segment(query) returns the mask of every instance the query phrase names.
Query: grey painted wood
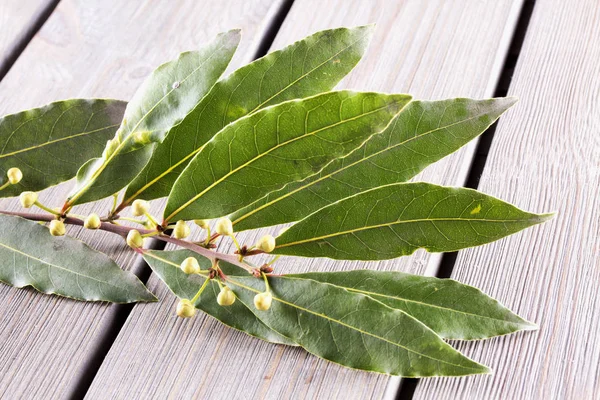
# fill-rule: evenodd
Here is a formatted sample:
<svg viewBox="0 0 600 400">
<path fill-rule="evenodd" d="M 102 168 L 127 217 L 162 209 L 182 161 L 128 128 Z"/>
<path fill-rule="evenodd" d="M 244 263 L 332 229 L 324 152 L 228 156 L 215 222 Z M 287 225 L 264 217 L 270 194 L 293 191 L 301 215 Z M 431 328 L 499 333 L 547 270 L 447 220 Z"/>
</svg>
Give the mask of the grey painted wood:
<svg viewBox="0 0 600 400">
<path fill-rule="evenodd" d="M 252 56 L 279 2 L 258 0 L 224 3 L 218 0 L 198 2 L 194 0 L 178 1 L 175 7 L 172 1 L 63 0 L 0 85 L 0 115 L 41 105 L 54 100 L 79 96 L 129 98 L 137 87 L 153 68 L 183 51 L 193 49 L 219 32 L 234 27 L 244 28 L 244 39 L 233 63 L 238 65 Z M 96 303 L 83 303 L 26 290 L 0 285 L 0 398 L 62 398 L 71 393 L 106 329 L 107 320 L 112 320 L 114 306 Z M 121 266 L 129 270 L 137 258 L 119 238 L 102 232 L 93 232 L 74 228 L 67 231 L 112 255 Z M 47 190 L 40 195 L 42 202 L 57 207 L 64 200 L 69 184 Z M 20 209 L 16 200 L 1 200 L 0 208 L 14 210 Z M 73 212 L 84 214 L 90 212 L 90 205 L 83 205 Z M 93 208 L 103 210 L 109 207 L 104 204 Z"/>
<path fill-rule="evenodd" d="M 553 221 L 491 245 L 460 252 L 453 275 L 456 279 L 481 288 L 538 325 L 540 331 L 502 337 L 488 342 L 462 343 L 457 348 L 492 367 L 495 372 L 493 376 L 456 379 L 430 379 L 417 386 L 416 399 L 600 399 L 600 210 L 600 65 L 600 2 L 592 0 L 565 3 L 559 0 L 537 0 L 509 93 L 522 99 L 513 112 L 499 123 L 479 189 L 530 210 L 559 212 Z"/>
<path fill-rule="evenodd" d="M 176 300 L 154 276 L 149 284 L 162 300 L 160 304 L 136 305 L 105 360 L 88 393 L 88 398 L 228 398 L 232 399 L 263 398 L 377 398 L 382 396 L 390 379 L 386 376 L 350 370 L 319 359 L 299 349 L 268 344 L 225 327 L 209 317 L 201 315 L 192 320 L 179 320 L 174 313 Z M 456 96 L 490 97 L 493 93 L 521 5 L 521 1 L 450 2 L 442 1 L 317 1 L 300 0 L 295 3 L 277 36 L 274 47 L 281 47 L 320 29 L 377 22 L 378 30 L 366 58 L 340 87 L 370 90 L 409 92 L 421 98 L 442 98 Z M 421 174 L 420 179 L 454 185 L 463 184 L 473 147 L 469 147 Z M 317 270 L 349 269 L 363 267 L 364 263 L 288 258 L 277 262 L 278 272 Z M 368 264 L 373 268 L 401 270 L 422 273 L 437 266 L 437 260 L 421 252 L 400 260 Z M 241 234 L 240 240 L 250 244 L 270 229 Z"/>
</svg>

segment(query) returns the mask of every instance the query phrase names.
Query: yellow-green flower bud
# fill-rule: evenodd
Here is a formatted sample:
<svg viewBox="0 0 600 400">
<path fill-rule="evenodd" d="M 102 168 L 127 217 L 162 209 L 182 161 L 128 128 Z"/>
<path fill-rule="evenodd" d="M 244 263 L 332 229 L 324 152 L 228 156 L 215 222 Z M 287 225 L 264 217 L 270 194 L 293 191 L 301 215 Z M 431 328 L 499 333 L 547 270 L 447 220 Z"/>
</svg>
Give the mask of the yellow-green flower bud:
<svg viewBox="0 0 600 400">
<path fill-rule="evenodd" d="M 221 290 L 217 297 L 217 303 L 222 306 L 228 306 L 232 305 L 235 301 L 236 297 L 232 290 L 228 287 L 224 286 Z"/>
<path fill-rule="evenodd" d="M 270 235 L 266 235 L 262 237 L 261 238 L 256 245 L 257 248 L 262 251 L 266 253 L 270 253 L 271 252 L 275 249 L 276 243 L 276 242 L 274 237 Z"/>
<path fill-rule="evenodd" d="M 209 226 L 209 222 L 210 221 L 201 219 L 203 220 L 196 219 L 198 220 L 194 220 L 195 224 L 199 226 L 199 227 L 203 229 L 207 229 Z"/>
<path fill-rule="evenodd" d="M 91 213 L 84 221 L 84 227 L 88 229 L 97 229 L 101 226 L 101 221 L 99 217 L 96 213 Z"/>
<path fill-rule="evenodd" d="M 143 239 L 139 231 L 135 230 L 130 230 L 127 236 L 126 241 L 129 246 L 135 249 L 140 248 L 143 246 Z"/>
<path fill-rule="evenodd" d="M 65 234 L 66 230 L 65 226 L 63 222 L 59 220 L 52 220 L 50 223 L 49 228 L 51 235 L 56 236 L 62 236 Z"/>
<path fill-rule="evenodd" d="M 269 310 L 271 306 L 272 300 L 272 296 L 270 292 L 265 292 L 257 294 L 254 298 L 254 304 L 257 309 L 263 311 Z"/>
<path fill-rule="evenodd" d="M 233 234 L 233 230 L 232 223 L 230 219 L 226 217 L 219 219 L 216 224 L 215 229 L 218 234 L 225 236 L 230 236 Z"/>
<path fill-rule="evenodd" d="M 8 181 L 13 185 L 18 183 L 22 180 L 23 176 L 22 172 L 19 168 L 13 167 L 14 168 L 10 168 L 7 172 Z"/>
<path fill-rule="evenodd" d="M 194 316 L 196 312 L 196 310 L 193 304 L 192 304 L 190 300 L 186 299 L 181 299 L 183 300 L 180 300 L 177 306 L 176 312 L 179 317 L 186 318 L 190 318 Z"/>
<path fill-rule="evenodd" d="M 132 214 L 135 216 L 142 216 L 146 214 L 148 212 L 149 208 L 149 204 L 146 200 L 135 200 L 132 204 Z"/>
<path fill-rule="evenodd" d="M 188 257 L 181 263 L 180 267 L 184 273 L 189 274 L 195 274 L 199 273 L 201 269 L 200 268 L 199 264 L 196 258 L 192 257 Z"/>
<path fill-rule="evenodd" d="M 175 228 L 174 229 L 174 234 L 175 238 L 179 239 L 183 239 L 189 236 L 190 234 L 190 229 L 186 222 L 182 220 L 179 220 L 176 224 Z"/>
<path fill-rule="evenodd" d="M 37 200 L 38 196 L 36 192 L 26 191 L 27 192 L 22 192 L 20 195 L 20 201 L 21 205 L 25 208 L 29 208 L 33 206 Z"/>
</svg>

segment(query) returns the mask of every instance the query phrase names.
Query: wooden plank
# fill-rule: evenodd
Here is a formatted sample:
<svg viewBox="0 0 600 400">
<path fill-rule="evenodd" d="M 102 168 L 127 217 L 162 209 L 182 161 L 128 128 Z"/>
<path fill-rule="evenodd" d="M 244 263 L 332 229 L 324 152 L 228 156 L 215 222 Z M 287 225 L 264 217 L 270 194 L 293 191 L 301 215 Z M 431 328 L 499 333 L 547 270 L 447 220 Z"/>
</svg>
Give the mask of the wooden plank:
<svg viewBox="0 0 600 400">
<path fill-rule="evenodd" d="M 522 315 L 540 326 L 539 331 L 508 336 L 485 342 L 461 343 L 458 348 L 474 358 L 493 367 L 494 376 L 427 380 L 418 384 L 415 399 L 600 399 L 600 295 L 600 168 L 600 84 L 599 77 L 600 43 L 600 2 L 592 0 L 565 3 L 558 0 L 537 0 L 509 92 L 522 99 L 513 112 L 500 121 L 480 183 L 480 190 L 512 202 L 528 210 L 559 212 L 553 221 L 499 242 L 460 253 L 452 277 L 479 287 Z"/>
<path fill-rule="evenodd" d="M 208 317 L 200 315 L 193 320 L 179 321 L 174 315 L 175 299 L 156 278 L 152 277 L 149 284 L 162 300 L 160 304 L 136 306 L 104 362 L 88 394 L 88 398 L 165 398 L 256 398 L 339 397 L 358 398 L 381 397 L 389 379 L 385 376 L 349 370 L 316 358 L 299 349 L 267 344 L 225 327 Z M 421 98 L 442 98 L 454 96 L 488 97 L 492 95 L 522 2 L 468 2 L 459 7 L 444 1 L 408 1 L 400 2 L 378 1 L 303 1 L 295 2 L 276 39 L 274 48 L 281 47 L 318 30 L 332 27 L 379 22 L 376 37 L 365 59 L 340 87 L 370 90 L 410 92 Z M 426 180 L 458 185 L 464 181 L 472 148 L 468 148 L 424 173 L 421 178 Z M 294 271 L 346 269 L 365 267 L 363 263 L 290 258 L 279 261 L 276 269 L 281 272 Z M 430 260 L 432 267 L 437 262 L 421 252 L 413 257 L 369 265 L 374 268 L 392 269 L 423 273 Z M 252 243 L 269 229 L 239 235 L 243 242 Z"/>
<path fill-rule="evenodd" d="M 147 75 L 159 64 L 176 56 L 179 52 L 196 48 L 219 32 L 235 27 L 244 29 L 243 41 L 233 63 L 238 65 L 252 57 L 274 12 L 281 4 L 280 0 L 267 1 L 256 0 L 224 3 L 218 0 L 198 2 L 194 0 L 178 1 L 176 8 L 171 1 L 68 0 L 63 0 L 0 85 L 0 113 L 4 114 L 44 104 L 57 99 L 76 97 L 100 97 L 129 98 Z M 93 357 L 100 338 L 106 333 L 108 321 L 114 319 L 114 307 L 105 304 L 77 302 L 54 296 L 41 295 L 32 290 L 22 290 L 0 285 L 0 398 L 68 397 L 78 387 L 78 378 Z M 129 270 L 137 258 L 117 236 L 73 228 L 70 233 L 113 255 L 119 264 Z M 44 203 L 53 206 L 61 205 L 69 186 L 62 185 L 43 192 L 40 197 Z M 1 209 L 16 210 L 20 207 L 14 199 L 0 201 Z M 77 212 L 84 214 L 90 212 L 90 205 L 84 205 Z"/>
<path fill-rule="evenodd" d="M 0 3 L 0 81 L 28 41 L 32 33 L 36 30 L 38 25 L 44 18 L 44 14 L 53 7 L 55 0 L 22 0 L 18 1 L 4 1 Z"/>
</svg>

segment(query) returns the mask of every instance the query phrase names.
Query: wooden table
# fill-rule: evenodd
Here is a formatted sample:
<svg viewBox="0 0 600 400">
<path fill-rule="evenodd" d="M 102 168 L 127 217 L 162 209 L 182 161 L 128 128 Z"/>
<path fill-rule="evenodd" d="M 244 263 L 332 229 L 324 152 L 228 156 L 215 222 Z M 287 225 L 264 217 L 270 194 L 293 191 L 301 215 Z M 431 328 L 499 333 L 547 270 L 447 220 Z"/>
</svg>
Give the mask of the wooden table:
<svg viewBox="0 0 600 400">
<path fill-rule="evenodd" d="M 531 3 L 523 0 L 294 0 L 143 0 L 3 0 L 0 5 L 0 115 L 71 97 L 129 98 L 153 67 L 231 27 L 243 28 L 243 40 L 229 70 L 247 63 L 269 49 L 277 49 L 320 29 L 377 22 L 376 36 L 364 60 L 339 87 L 409 93 L 424 100 L 457 97 L 483 98 L 506 94 L 520 96 L 521 102 L 502 118 L 495 131 L 424 171 L 417 179 L 453 186 L 469 185 L 528 209 L 559 212 L 553 221 L 486 246 L 443 257 L 418 252 L 410 257 L 370 265 L 375 268 L 456 278 L 479 287 L 540 327 L 539 331 L 507 336 L 484 342 L 454 343 L 465 354 L 492 367 L 495 375 L 450 379 L 402 380 L 346 369 L 312 356 L 300 349 L 268 344 L 227 328 L 206 315 L 183 321 L 174 316 L 175 297 L 151 274 L 147 283 L 162 302 L 130 306 L 83 303 L 0 285 L 0 398 L 113 398 L 117 399 L 182 398 L 295 398 L 536 399 L 600 399 L 600 52 L 600 3 L 596 0 L 539 0 Z M 69 233 L 112 255 L 121 266 L 147 277 L 149 269 L 116 238 L 72 227 Z M 358 268 L 361 263 L 288 258 L 277 267 L 283 272 Z M 59 202 L 66 190 L 64 185 L 42 192 L 45 203 Z M 14 199 L 0 201 L 2 209 L 18 209 Z M 269 229 L 244 235 L 249 242 Z"/>
</svg>

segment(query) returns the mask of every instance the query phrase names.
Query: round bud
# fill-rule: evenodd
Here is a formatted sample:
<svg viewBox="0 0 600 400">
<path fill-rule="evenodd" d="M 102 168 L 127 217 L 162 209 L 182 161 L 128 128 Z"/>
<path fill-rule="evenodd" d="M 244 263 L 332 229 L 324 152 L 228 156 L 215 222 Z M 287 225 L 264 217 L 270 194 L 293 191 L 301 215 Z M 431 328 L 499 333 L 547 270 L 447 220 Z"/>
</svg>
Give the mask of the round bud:
<svg viewBox="0 0 600 400">
<path fill-rule="evenodd" d="M 230 219 L 226 217 L 222 218 L 220 218 L 217 222 L 215 228 L 217 233 L 224 236 L 230 236 L 233 234 L 233 230 L 232 223 Z"/>
<path fill-rule="evenodd" d="M 10 168 L 7 172 L 8 181 L 13 185 L 19 183 L 22 179 L 23 175 L 21 170 L 19 168 L 13 167 L 14 168 Z"/>
<path fill-rule="evenodd" d="M 50 223 L 49 228 L 51 235 L 56 236 L 62 236 L 64 235 L 66 231 L 65 226 L 63 222 L 59 220 L 52 220 Z"/>
<path fill-rule="evenodd" d="M 199 226 L 199 227 L 203 229 L 207 229 L 209 226 L 209 221 L 207 220 L 200 220 L 196 219 L 198 220 L 194 220 L 195 224 Z"/>
<path fill-rule="evenodd" d="M 217 297 L 217 303 L 222 306 L 228 306 L 232 305 L 235 301 L 236 297 L 232 290 L 228 287 L 227 286 L 223 286 L 220 292 Z"/>
<path fill-rule="evenodd" d="M 272 300 L 272 296 L 270 292 L 265 292 L 257 294 L 254 298 L 254 304 L 257 309 L 263 311 L 269 310 L 271 306 Z"/>
<path fill-rule="evenodd" d="M 189 274 L 196 274 L 200 272 L 200 267 L 198 262 L 196 258 L 192 257 L 188 257 L 181 263 L 180 267 L 184 273 Z"/>
<path fill-rule="evenodd" d="M 179 302 L 176 309 L 176 312 L 179 317 L 186 318 L 190 318 L 194 316 L 196 312 L 196 310 L 194 306 L 189 299 L 183 299 L 179 301 Z"/>
<path fill-rule="evenodd" d="M 266 235 L 262 237 L 261 238 L 256 245 L 257 248 L 262 251 L 266 253 L 270 253 L 271 252 L 275 249 L 276 243 L 276 242 L 274 237 L 270 235 Z"/>
<path fill-rule="evenodd" d="M 36 192 L 26 191 L 27 192 L 22 192 L 20 195 L 20 201 L 21 205 L 25 208 L 29 208 L 33 206 L 37 200 L 38 196 Z"/>
<path fill-rule="evenodd" d="M 140 248 L 143 246 L 143 239 L 139 231 L 135 230 L 130 230 L 127 236 L 126 241 L 129 246 L 135 249 Z"/>
<path fill-rule="evenodd" d="M 118 138 L 115 138 L 108 141 L 103 153 L 103 157 L 106 159 L 112 155 L 116 150 L 118 147 L 120 143 Z"/>
<path fill-rule="evenodd" d="M 146 214 L 148 212 L 149 208 L 149 204 L 146 200 L 135 200 L 132 204 L 132 214 L 135 216 L 142 216 Z"/>
<path fill-rule="evenodd" d="M 190 229 L 186 222 L 182 220 L 179 220 L 176 224 L 175 228 L 174 229 L 174 234 L 175 238 L 179 239 L 183 239 L 189 236 L 190 234 Z"/>
<path fill-rule="evenodd" d="M 96 213 L 91 213 L 84 221 L 84 227 L 88 229 L 97 229 L 101 226 L 101 221 L 99 217 Z"/>
</svg>

